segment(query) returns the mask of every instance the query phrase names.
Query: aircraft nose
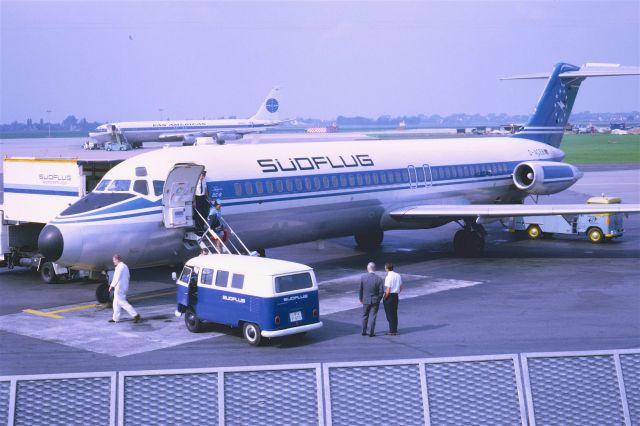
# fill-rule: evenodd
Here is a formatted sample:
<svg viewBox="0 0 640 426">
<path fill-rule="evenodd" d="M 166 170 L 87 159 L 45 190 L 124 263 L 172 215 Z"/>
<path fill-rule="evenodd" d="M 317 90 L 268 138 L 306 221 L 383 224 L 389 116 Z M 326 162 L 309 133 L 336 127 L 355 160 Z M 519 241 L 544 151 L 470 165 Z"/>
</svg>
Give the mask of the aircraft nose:
<svg viewBox="0 0 640 426">
<path fill-rule="evenodd" d="M 50 261 L 57 261 L 62 255 L 64 247 L 64 242 L 63 237 L 59 229 L 53 225 L 46 225 L 41 232 L 38 239 L 38 247 L 40 252 Z"/>
</svg>

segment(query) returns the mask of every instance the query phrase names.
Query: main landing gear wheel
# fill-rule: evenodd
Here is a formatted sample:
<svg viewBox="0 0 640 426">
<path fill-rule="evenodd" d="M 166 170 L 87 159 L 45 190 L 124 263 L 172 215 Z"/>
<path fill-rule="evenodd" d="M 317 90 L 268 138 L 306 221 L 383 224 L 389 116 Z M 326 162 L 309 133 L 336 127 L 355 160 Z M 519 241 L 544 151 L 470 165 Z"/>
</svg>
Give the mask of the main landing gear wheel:
<svg viewBox="0 0 640 426">
<path fill-rule="evenodd" d="M 604 240 L 604 236 L 602 232 L 599 228 L 590 228 L 587 233 L 587 236 L 589 240 L 593 243 L 600 243 Z"/>
<path fill-rule="evenodd" d="M 243 336 L 247 341 L 250 344 L 254 346 L 259 346 L 262 340 L 261 331 L 260 327 L 256 324 L 247 322 L 243 324 Z"/>
<path fill-rule="evenodd" d="M 543 233 L 538 225 L 533 224 L 528 227 L 526 231 L 529 238 L 533 240 L 540 239 L 543 235 Z"/>
<path fill-rule="evenodd" d="M 56 273 L 52 262 L 45 262 L 41 267 L 41 277 L 44 282 L 48 284 L 55 284 L 60 282 L 60 278 Z"/>
<path fill-rule="evenodd" d="M 111 295 L 110 295 L 108 282 L 101 282 L 96 289 L 95 295 L 98 302 L 103 304 L 105 303 L 109 303 L 111 300 Z"/>
<path fill-rule="evenodd" d="M 197 316 L 195 312 L 192 308 L 187 308 L 185 315 L 185 324 L 188 330 L 193 333 L 199 333 L 202 328 L 202 323 Z"/>
<path fill-rule="evenodd" d="M 453 239 L 454 251 L 457 256 L 467 257 L 478 256 L 483 253 L 485 245 L 485 238 L 486 232 L 482 226 L 473 222 L 465 222 L 464 228 L 456 232 Z"/>
<path fill-rule="evenodd" d="M 384 236 L 384 232 L 381 230 L 375 230 L 373 231 L 363 232 L 359 232 L 354 235 L 355 240 L 359 249 L 367 251 L 376 249 L 380 247 L 382 243 Z"/>
</svg>

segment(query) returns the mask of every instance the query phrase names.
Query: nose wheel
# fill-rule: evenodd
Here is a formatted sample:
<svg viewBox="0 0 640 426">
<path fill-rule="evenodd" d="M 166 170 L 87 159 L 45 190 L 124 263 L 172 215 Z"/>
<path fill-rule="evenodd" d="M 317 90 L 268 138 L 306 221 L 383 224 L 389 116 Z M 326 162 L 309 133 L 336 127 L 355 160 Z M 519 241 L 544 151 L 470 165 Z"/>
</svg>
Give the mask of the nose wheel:
<svg viewBox="0 0 640 426">
<path fill-rule="evenodd" d="M 483 227 L 473 221 L 465 221 L 464 225 L 460 225 L 464 228 L 456 232 L 453 241 L 454 250 L 455 254 L 461 257 L 469 257 L 478 256 L 483 253 L 485 245 L 485 237 L 487 234 Z"/>
</svg>

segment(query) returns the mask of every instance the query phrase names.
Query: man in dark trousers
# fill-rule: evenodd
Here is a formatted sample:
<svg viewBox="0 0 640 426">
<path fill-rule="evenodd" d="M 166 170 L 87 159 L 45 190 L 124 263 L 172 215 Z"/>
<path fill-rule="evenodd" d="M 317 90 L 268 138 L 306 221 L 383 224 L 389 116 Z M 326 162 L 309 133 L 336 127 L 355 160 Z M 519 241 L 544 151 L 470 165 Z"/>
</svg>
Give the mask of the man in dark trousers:
<svg viewBox="0 0 640 426">
<path fill-rule="evenodd" d="M 390 330 L 387 334 L 392 336 L 396 336 L 398 331 L 398 313 L 397 315 L 399 300 L 399 294 L 402 290 L 403 284 L 401 276 L 398 273 L 394 272 L 394 265 L 391 263 L 386 263 L 385 266 L 387 273 L 384 284 L 384 296 L 383 301 L 386 316 L 388 321 Z"/>
<path fill-rule="evenodd" d="M 208 217 L 210 205 L 210 198 L 208 192 L 206 178 L 206 171 L 203 171 L 199 178 L 199 180 L 195 189 L 195 196 L 194 207 L 199 214 L 194 214 L 196 231 L 200 233 L 204 232 L 205 228 L 205 221 Z"/>
<path fill-rule="evenodd" d="M 383 295 L 383 285 L 385 281 L 375 273 L 375 264 L 371 261 L 367 266 L 367 273 L 362 275 L 360 283 L 359 294 L 360 302 L 363 306 L 362 337 L 367 335 L 367 327 L 369 319 L 369 315 L 372 314 L 371 324 L 369 333 L 369 337 L 375 337 L 375 325 L 380 302 Z"/>
</svg>

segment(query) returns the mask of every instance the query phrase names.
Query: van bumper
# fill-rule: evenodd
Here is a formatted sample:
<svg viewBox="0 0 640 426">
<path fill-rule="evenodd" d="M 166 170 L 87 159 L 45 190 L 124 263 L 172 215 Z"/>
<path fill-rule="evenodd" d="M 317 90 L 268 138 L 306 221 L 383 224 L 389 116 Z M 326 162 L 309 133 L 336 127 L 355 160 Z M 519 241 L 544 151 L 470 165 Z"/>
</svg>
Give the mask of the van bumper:
<svg viewBox="0 0 640 426">
<path fill-rule="evenodd" d="M 262 336 L 268 338 L 272 338 L 284 336 L 301 333 L 321 328 L 323 324 L 320 320 L 319 322 L 311 324 L 295 327 L 288 328 L 279 330 L 267 331 L 263 330 L 261 333 Z"/>
</svg>

